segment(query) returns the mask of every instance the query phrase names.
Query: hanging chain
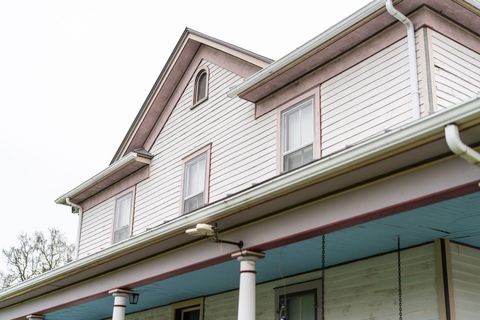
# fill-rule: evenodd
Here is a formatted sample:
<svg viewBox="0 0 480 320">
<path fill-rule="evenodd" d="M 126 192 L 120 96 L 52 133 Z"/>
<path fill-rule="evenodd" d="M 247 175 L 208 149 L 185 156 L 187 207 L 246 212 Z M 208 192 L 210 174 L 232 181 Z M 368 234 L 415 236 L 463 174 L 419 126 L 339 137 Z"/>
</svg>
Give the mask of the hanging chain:
<svg viewBox="0 0 480 320">
<path fill-rule="evenodd" d="M 401 266 L 401 261 L 400 240 L 400 236 L 397 236 L 397 259 L 398 279 L 398 290 L 399 316 L 399 320 L 403 320 L 402 307 L 403 309 L 402 302 L 402 285 Z"/>
<path fill-rule="evenodd" d="M 321 308 L 321 320 L 324 320 L 325 309 L 324 305 L 325 297 L 325 235 L 322 235 L 322 281 L 322 286 L 321 291 L 322 289 Z"/>
</svg>

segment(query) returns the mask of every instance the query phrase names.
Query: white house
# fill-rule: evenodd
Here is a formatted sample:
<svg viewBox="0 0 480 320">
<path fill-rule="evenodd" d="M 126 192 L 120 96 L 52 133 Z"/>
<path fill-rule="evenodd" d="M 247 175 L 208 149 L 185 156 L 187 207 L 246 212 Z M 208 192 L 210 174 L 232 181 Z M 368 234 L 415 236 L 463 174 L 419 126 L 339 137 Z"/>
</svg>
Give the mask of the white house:
<svg viewBox="0 0 480 320">
<path fill-rule="evenodd" d="M 480 4 L 472 0 L 408 0 L 394 1 L 375 0 L 276 62 L 193 30 L 185 30 L 108 167 L 57 199 L 57 203 L 70 206 L 79 216 L 78 258 L 72 263 L 0 292 L 0 319 L 93 320 L 188 320 L 361 319 L 450 320 L 479 319 L 480 309 L 480 28 Z"/>
</svg>

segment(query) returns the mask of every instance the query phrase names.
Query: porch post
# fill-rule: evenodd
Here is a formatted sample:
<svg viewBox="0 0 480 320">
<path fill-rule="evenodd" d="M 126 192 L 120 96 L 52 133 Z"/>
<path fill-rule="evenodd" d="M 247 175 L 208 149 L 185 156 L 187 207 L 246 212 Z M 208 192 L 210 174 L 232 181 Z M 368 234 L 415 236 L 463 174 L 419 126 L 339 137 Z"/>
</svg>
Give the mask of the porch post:
<svg viewBox="0 0 480 320">
<path fill-rule="evenodd" d="M 238 315 L 238 320 L 255 320 L 256 312 L 256 261 L 264 257 L 264 253 L 243 250 L 232 254 L 232 258 L 236 258 L 240 263 L 240 279 L 239 292 Z"/>
<path fill-rule="evenodd" d="M 129 297 L 133 292 L 129 290 L 121 289 L 115 289 L 108 292 L 114 297 L 113 311 L 112 316 L 112 320 L 124 320 L 125 318 L 125 312 L 126 306 L 128 302 Z"/>
<path fill-rule="evenodd" d="M 27 316 L 26 315 L 26 319 L 33 320 L 44 320 L 44 315 L 32 314 Z"/>
</svg>

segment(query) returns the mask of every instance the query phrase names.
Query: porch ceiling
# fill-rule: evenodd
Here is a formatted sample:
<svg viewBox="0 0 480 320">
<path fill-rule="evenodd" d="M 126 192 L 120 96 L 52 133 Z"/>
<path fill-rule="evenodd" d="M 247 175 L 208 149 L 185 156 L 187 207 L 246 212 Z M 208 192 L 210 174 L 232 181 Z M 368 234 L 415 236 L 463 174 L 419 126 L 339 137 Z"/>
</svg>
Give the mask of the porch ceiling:
<svg viewBox="0 0 480 320">
<path fill-rule="evenodd" d="M 396 238 L 398 234 L 401 238 L 402 247 L 408 247 L 428 242 L 438 238 L 444 238 L 480 248 L 480 192 L 470 194 L 361 224 L 326 235 L 326 265 L 330 266 L 394 250 L 396 249 Z M 140 295 L 139 305 L 127 305 L 127 314 L 195 297 L 209 295 L 238 288 L 238 277 L 239 264 L 233 260 L 135 288 Z M 257 283 L 317 269 L 321 267 L 321 237 L 315 237 L 306 240 L 268 250 L 265 259 L 258 261 Z M 103 319 L 111 316 L 113 301 L 111 296 L 101 298 L 62 309 L 47 314 L 46 320 L 68 319 L 77 320 Z"/>
</svg>

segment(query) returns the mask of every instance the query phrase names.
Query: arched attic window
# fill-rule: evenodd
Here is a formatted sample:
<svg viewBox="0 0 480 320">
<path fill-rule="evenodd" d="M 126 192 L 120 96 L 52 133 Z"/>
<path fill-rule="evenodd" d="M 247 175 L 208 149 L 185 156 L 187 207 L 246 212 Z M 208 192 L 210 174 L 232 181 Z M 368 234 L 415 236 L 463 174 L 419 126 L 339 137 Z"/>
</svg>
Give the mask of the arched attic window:
<svg viewBox="0 0 480 320">
<path fill-rule="evenodd" d="M 195 106 L 208 99 L 208 70 L 207 68 L 203 68 L 198 71 L 196 76 L 195 79 L 194 89 L 193 102 L 193 106 Z"/>
</svg>

